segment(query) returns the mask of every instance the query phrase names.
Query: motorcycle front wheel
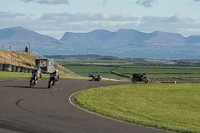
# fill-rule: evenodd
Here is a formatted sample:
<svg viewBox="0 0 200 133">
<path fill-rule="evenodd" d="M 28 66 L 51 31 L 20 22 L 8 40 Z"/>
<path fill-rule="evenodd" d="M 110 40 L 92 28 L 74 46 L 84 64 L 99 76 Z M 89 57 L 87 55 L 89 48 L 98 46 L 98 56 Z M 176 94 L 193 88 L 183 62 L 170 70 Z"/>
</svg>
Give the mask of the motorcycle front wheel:
<svg viewBox="0 0 200 133">
<path fill-rule="evenodd" d="M 143 81 L 144 83 L 148 83 L 149 82 L 147 77 L 143 77 Z"/>
<path fill-rule="evenodd" d="M 48 88 L 52 88 L 50 87 L 55 85 L 55 80 L 49 80 L 48 84 Z"/>
</svg>

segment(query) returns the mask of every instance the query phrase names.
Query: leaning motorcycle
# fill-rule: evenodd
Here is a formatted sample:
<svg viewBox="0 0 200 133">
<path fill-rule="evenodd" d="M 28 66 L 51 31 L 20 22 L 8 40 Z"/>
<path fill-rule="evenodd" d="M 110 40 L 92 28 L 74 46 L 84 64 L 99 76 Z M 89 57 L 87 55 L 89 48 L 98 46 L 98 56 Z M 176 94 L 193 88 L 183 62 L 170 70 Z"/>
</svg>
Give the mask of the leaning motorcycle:
<svg viewBox="0 0 200 133">
<path fill-rule="evenodd" d="M 100 81 L 102 78 L 100 75 L 96 76 L 89 74 L 88 78 L 89 77 L 93 78 L 92 79 L 91 81 Z"/>
<path fill-rule="evenodd" d="M 30 88 L 34 86 L 36 83 L 35 76 L 33 76 L 31 77 L 29 83 L 30 81 Z"/>
<path fill-rule="evenodd" d="M 48 86 L 48 88 L 51 88 L 51 86 L 54 86 L 56 81 L 56 77 L 53 75 L 51 75 L 49 79 Z"/>
<path fill-rule="evenodd" d="M 141 73 L 136 74 L 136 73 L 132 75 L 131 81 L 134 83 L 138 82 L 139 81 L 143 81 L 141 82 L 148 83 L 149 82 L 148 78 L 143 75 L 146 75 L 146 73 L 141 74 Z"/>
</svg>

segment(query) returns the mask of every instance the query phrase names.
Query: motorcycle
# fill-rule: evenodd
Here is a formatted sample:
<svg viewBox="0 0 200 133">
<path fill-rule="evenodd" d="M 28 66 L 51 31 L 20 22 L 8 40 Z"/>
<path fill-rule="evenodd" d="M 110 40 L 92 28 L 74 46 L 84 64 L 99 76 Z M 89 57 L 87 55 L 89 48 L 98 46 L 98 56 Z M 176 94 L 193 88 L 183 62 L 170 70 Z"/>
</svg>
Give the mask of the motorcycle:
<svg viewBox="0 0 200 133">
<path fill-rule="evenodd" d="M 103 78 L 99 75 L 97 77 L 93 75 L 89 74 L 88 78 L 89 77 L 92 77 L 92 80 L 90 81 L 99 81 Z"/>
<path fill-rule="evenodd" d="M 134 84 L 135 83 L 139 81 L 143 81 L 141 82 L 148 83 L 149 82 L 148 78 L 143 75 L 146 75 L 146 73 L 141 74 L 141 73 L 136 74 L 135 72 L 132 76 L 131 80 Z"/>
<path fill-rule="evenodd" d="M 48 86 L 48 88 L 51 88 L 51 86 L 54 86 L 56 81 L 57 81 L 57 80 L 55 75 L 51 75 L 49 79 Z"/>
<path fill-rule="evenodd" d="M 31 76 L 29 83 L 30 81 L 30 88 L 37 84 L 38 80 L 39 79 L 35 76 L 38 74 L 36 74 L 38 70 L 34 70 L 33 72 L 32 70 L 32 78 Z M 42 78 L 41 72 L 40 71 L 39 78 Z"/>
<path fill-rule="evenodd" d="M 30 88 L 34 86 L 35 84 L 36 86 L 36 83 L 35 76 L 33 76 L 31 77 L 29 83 L 30 81 Z"/>
</svg>

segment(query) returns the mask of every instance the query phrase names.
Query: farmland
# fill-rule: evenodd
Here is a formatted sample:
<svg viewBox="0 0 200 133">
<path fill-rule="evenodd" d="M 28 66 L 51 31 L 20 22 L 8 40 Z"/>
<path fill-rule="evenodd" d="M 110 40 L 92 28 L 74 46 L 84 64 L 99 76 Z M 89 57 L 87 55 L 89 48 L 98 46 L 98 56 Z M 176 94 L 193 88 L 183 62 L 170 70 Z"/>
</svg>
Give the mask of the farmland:
<svg viewBox="0 0 200 133">
<path fill-rule="evenodd" d="M 130 81 L 130 79 L 133 73 L 146 73 L 151 83 L 158 83 L 165 82 L 172 83 L 170 82 L 195 83 L 199 83 L 200 81 L 200 66 L 198 65 L 199 61 L 189 60 L 182 61 L 156 60 L 152 60 L 148 62 L 144 59 L 121 59 L 116 57 L 91 55 L 79 55 L 75 56 L 63 56 L 54 58 L 55 61 L 72 71 L 84 77 L 86 77 L 90 74 L 96 75 L 100 75 L 105 78 L 110 78 L 115 79 L 126 80 Z M 123 76 L 118 76 L 120 75 L 125 75 Z M 148 61 L 150 60 L 149 58 Z"/>
<path fill-rule="evenodd" d="M 200 80 L 200 67 L 186 67 L 168 66 L 123 66 L 115 69 L 116 72 L 121 74 L 131 76 L 133 72 L 134 73 L 147 73 L 147 77 L 152 80 L 153 83 L 155 81 L 160 82 L 191 82 L 189 83 L 195 82 L 199 82 Z"/>
</svg>

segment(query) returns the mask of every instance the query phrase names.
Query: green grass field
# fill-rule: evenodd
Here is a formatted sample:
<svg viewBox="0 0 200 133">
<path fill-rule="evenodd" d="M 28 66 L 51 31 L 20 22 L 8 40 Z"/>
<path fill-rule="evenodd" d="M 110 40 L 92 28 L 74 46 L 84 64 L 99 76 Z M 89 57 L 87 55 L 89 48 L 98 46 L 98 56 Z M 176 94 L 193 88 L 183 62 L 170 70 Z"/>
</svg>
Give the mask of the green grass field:
<svg viewBox="0 0 200 133">
<path fill-rule="evenodd" d="M 3 80 L 14 80 L 12 79 L 17 80 L 21 80 L 30 79 L 30 78 L 32 75 L 32 73 L 15 72 L 12 72 L 0 71 L 0 81 Z M 60 73 L 60 78 L 72 78 L 76 79 L 75 78 L 71 76 L 64 73 L 62 73 L 61 75 Z M 49 78 L 50 76 L 50 74 L 42 74 L 42 78 Z"/>
<path fill-rule="evenodd" d="M 118 67 L 117 71 L 120 73 L 131 74 L 134 72 L 137 73 L 141 73 L 145 72 L 152 73 L 170 73 L 168 74 L 178 73 L 182 74 L 187 73 L 199 73 L 200 75 L 200 67 L 184 67 L 168 66 L 121 66 L 123 67 Z"/>
<path fill-rule="evenodd" d="M 71 65 L 69 66 L 65 66 L 65 67 L 74 72 L 84 77 L 88 77 L 89 74 L 96 75 L 100 75 L 104 78 L 112 78 L 117 79 L 121 79 L 123 78 L 116 75 L 110 73 L 111 70 L 115 68 L 114 66 L 106 66 L 90 65 L 85 65 L 75 66 L 77 65 L 73 66 Z"/>
<path fill-rule="evenodd" d="M 17 72 L 10 72 L 0 71 L 0 80 L 11 80 L 15 79 L 16 80 L 20 80 L 31 79 L 29 78 L 33 75 L 31 73 L 27 73 Z M 42 78 L 49 78 L 49 74 L 42 74 Z"/>
<path fill-rule="evenodd" d="M 123 75 L 131 76 L 134 73 L 147 73 L 147 75 L 146 76 L 151 80 L 149 81 L 156 82 L 154 81 L 161 82 L 181 82 L 196 83 L 200 82 L 200 67 L 185 67 L 167 66 L 122 66 L 124 67 L 119 67 L 116 69 L 114 71 Z"/>
<path fill-rule="evenodd" d="M 116 73 L 131 77 L 133 73 L 147 73 L 147 75 L 146 75 L 150 80 L 151 83 L 168 82 L 174 82 L 195 83 L 199 83 L 200 81 L 200 67 L 186 67 L 166 66 L 122 66 L 118 67 L 114 66 L 110 66 L 88 65 L 71 65 L 67 66 L 64 67 L 66 67 L 72 71 L 82 76 L 87 77 L 89 73 L 90 74 L 96 75 L 100 75 L 105 78 L 109 78 L 120 79 L 130 80 L 130 78 L 121 77 L 110 72 L 114 69 L 114 70 Z"/>
<path fill-rule="evenodd" d="M 182 83 L 184 84 L 135 84 L 115 86 L 106 87 L 98 88 L 91 89 L 80 92 L 73 98 L 73 101 L 80 106 L 87 109 L 100 114 L 120 120 L 141 125 L 149 126 L 158 128 L 162 129 L 178 131 L 185 132 L 200 132 L 200 95 L 200 84 Z"/>
</svg>

